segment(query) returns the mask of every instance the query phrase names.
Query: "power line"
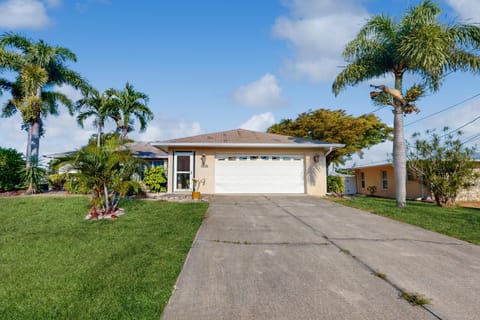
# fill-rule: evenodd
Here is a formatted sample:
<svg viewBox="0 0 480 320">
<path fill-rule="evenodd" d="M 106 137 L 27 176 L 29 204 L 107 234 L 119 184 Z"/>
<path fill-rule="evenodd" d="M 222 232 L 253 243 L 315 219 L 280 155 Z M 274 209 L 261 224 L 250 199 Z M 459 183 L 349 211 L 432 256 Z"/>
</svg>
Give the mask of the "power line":
<svg viewBox="0 0 480 320">
<path fill-rule="evenodd" d="M 462 145 L 468 143 L 468 142 L 472 142 L 476 140 L 480 139 L 480 134 L 475 134 L 477 135 L 472 136 L 469 138 L 465 140 L 461 143 Z"/>
<path fill-rule="evenodd" d="M 480 116 L 477 116 L 477 117 L 470 121 L 453 130 L 452 130 L 449 132 L 443 135 L 442 137 L 444 137 L 448 135 L 465 127 L 471 124 L 479 119 L 480 119 Z"/>
<path fill-rule="evenodd" d="M 431 114 L 424 117 L 416 120 L 405 125 L 405 127 L 419 122 L 437 115 L 443 112 L 453 108 L 464 103 L 473 99 L 479 96 L 480 96 L 480 93 L 478 93 L 474 95 L 455 104 L 450 106 Z"/>
</svg>

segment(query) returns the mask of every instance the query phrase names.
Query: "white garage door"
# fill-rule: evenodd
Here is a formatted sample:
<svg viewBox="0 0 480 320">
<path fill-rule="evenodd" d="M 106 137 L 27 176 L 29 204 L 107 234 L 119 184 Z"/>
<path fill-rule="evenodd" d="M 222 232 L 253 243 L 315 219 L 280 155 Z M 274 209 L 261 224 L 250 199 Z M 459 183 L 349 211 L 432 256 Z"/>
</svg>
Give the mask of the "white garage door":
<svg viewBox="0 0 480 320">
<path fill-rule="evenodd" d="M 303 156 L 279 155 L 217 155 L 215 161 L 215 193 L 304 193 L 305 188 L 304 183 L 304 165 Z"/>
</svg>

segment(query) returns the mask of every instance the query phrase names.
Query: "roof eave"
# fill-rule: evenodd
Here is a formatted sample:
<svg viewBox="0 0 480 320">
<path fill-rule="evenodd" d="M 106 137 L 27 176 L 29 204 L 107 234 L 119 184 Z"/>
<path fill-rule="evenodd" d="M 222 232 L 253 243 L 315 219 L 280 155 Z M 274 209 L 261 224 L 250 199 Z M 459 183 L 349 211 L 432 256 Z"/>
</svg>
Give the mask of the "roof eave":
<svg viewBox="0 0 480 320">
<path fill-rule="evenodd" d="M 308 143 L 304 144 L 284 143 L 199 143 L 185 142 L 181 143 L 177 142 L 151 142 L 152 145 L 159 147 L 211 147 L 224 148 L 235 147 L 248 148 L 246 147 L 255 148 L 290 148 L 294 149 L 309 148 L 341 148 L 345 146 L 344 144 L 316 144 Z"/>
</svg>

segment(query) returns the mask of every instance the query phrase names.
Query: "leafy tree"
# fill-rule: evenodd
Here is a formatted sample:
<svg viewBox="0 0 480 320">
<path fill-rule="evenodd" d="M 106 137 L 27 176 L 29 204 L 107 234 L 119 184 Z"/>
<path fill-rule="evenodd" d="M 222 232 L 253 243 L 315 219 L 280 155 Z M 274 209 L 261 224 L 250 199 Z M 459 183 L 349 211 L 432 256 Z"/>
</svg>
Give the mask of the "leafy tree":
<svg viewBox="0 0 480 320">
<path fill-rule="evenodd" d="M 461 132 L 450 133 L 449 128 L 445 127 L 442 135 L 427 130 L 426 133 L 429 137 L 426 139 L 417 139 L 410 149 L 408 154 L 409 160 L 408 164 L 418 175 L 422 175 L 428 184 L 438 206 L 445 207 L 454 206 L 456 197 L 461 189 L 470 187 L 477 176 L 474 170 L 475 164 L 472 158 L 474 152 L 474 148 L 468 148 L 463 146 L 460 140 Z M 417 133 L 412 137 L 417 138 L 421 135 Z"/>
<path fill-rule="evenodd" d="M 110 138 L 100 148 L 95 144 L 90 144 L 68 156 L 59 160 L 55 165 L 58 167 L 68 164 L 79 173 L 75 174 L 77 188 L 91 190 L 91 202 L 90 217 L 103 217 L 116 212 L 120 198 L 128 193 L 132 186 L 139 187 L 131 178 L 134 173 L 140 173 L 140 169 L 142 161 L 134 157 L 132 153 L 126 148 L 123 148 L 118 138 Z"/>
<path fill-rule="evenodd" d="M 402 93 L 403 78 L 404 74 L 408 73 L 419 76 L 422 80 L 422 85 L 413 85 L 421 91 L 425 88 L 434 91 L 438 90 L 446 73 L 452 71 L 473 71 L 478 72 L 480 68 L 480 58 L 477 53 L 480 45 L 480 29 L 477 25 L 461 24 L 446 24 L 439 21 L 441 10 L 432 0 L 425 0 L 420 4 L 407 10 L 406 14 L 397 22 L 393 18 L 383 15 L 374 16 L 367 21 L 358 34 L 346 47 L 343 53 L 345 59 L 348 63 L 347 67 L 338 75 L 333 84 L 333 90 L 336 96 L 347 86 L 353 86 L 367 80 L 392 74 L 394 78 L 394 89 L 386 86 L 379 87 L 382 93 L 387 94 L 393 103 L 394 123 L 394 135 L 393 158 L 395 167 L 396 195 L 397 207 L 402 208 L 406 206 L 406 153 L 403 129 L 403 116 L 418 108 L 410 103 L 420 96 L 422 92 L 410 92 L 411 102 Z"/>
<path fill-rule="evenodd" d="M 117 130 L 121 135 L 122 140 L 126 139 L 128 132 L 134 131 L 134 120 L 137 119 L 140 124 L 140 131 L 145 131 L 148 121 L 153 120 L 153 113 L 147 106 L 149 98 L 146 94 L 135 90 L 133 86 L 127 82 L 123 90 L 108 89 L 106 93 L 112 101 L 112 106 L 118 111 L 117 126 Z"/>
<path fill-rule="evenodd" d="M 333 176 L 329 175 L 328 177 L 327 175 L 327 192 L 339 193 L 343 193 L 345 190 L 344 179 L 340 176 Z"/>
<path fill-rule="evenodd" d="M 166 191 L 167 183 L 167 179 L 164 171 L 164 167 L 158 166 L 156 167 L 148 168 L 144 170 L 144 176 L 143 181 L 150 191 L 155 192 L 159 192 Z"/>
<path fill-rule="evenodd" d="M 108 119 L 118 120 L 119 116 L 117 109 L 112 106 L 112 100 L 105 94 L 100 94 L 96 89 L 91 88 L 84 92 L 83 98 L 76 102 L 76 107 L 79 112 L 77 116 L 77 121 L 82 128 L 83 128 L 85 120 L 90 117 L 94 117 L 93 125 L 98 128 L 97 137 L 97 146 L 100 147 L 101 145 L 103 129 L 106 121 Z"/>
<path fill-rule="evenodd" d="M 344 163 L 345 159 L 356 153 L 362 156 L 362 149 L 367 148 L 391 138 L 392 129 L 380 121 L 378 117 L 372 114 L 368 114 L 357 117 L 346 114 L 346 110 L 338 110 L 318 109 L 318 110 L 302 113 L 295 119 L 283 119 L 277 124 L 272 125 L 267 131 L 273 133 L 288 135 L 303 138 L 309 138 L 334 143 L 343 143 L 346 147 L 335 150 L 328 155 L 326 160 L 327 166 L 331 163 Z"/>
<path fill-rule="evenodd" d="M 28 137 L 26 157 L 27 161 L 27 167 L 31 165 L 31 159 L 38 159 L 40 138 L 43 133 L 43 119 L 49 114 L 58 114 L 58 105 L 62 104 L 68 107 L 69 111 L 73 113 L 73 104 L 65 95 L 51 89 L 56 85 L 68 84 L 76 88 L 88 88 L 87 83 L 79 74 L 71 70 L 66 66 L 65 61 L 76 61 L 76 57 L 73 52 L 63 47 L 49 45 L 42 40 L 35 42 L 25 37 L 16 34 L 6 33 L 0 37 L 0 49 L 8 55 L 7 59 L 11 62 L 7 64 L 7 68 L 17 73 L 16 81 L 10 82 L 6 81 L 2 84 L 11 90 L 12 98 L 4 107 L 2 111 L 2 117 L 9 117 L 20 111 L 23 121 L 23 126 L 28 130 Z"/>
<path fill-rule="evenodd" d="M 21 153 L 13 149 L 0 148 L 0 191 L 9 191 L 14 190 L 20 187 L 23 181 L 22 176 L 22 170 L 25 165 L 25 162 Z"/>
</svg>

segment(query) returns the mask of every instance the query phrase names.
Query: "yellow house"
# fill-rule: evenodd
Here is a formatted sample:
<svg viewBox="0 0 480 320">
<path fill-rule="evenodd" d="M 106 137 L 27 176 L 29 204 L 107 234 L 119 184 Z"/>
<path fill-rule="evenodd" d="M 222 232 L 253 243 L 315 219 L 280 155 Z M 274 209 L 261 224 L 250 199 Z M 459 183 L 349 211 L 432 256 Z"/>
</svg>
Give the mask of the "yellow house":
<svg viewBox="0 0 480 320">
<path fill-rule="evenodd" d="M 240 129 L 233 130 L 164 141 L 155 142 L 151 144 L 168 152 L 168 192 L 189 192 L 193 190 L 194 180 L 205 182 L 200 187 L 200 192 L 209 194 L 224 193 L 301 193 L 319 196 L 326 195 L 326 156 L 336 148 L 344 147 L 344 145 L 267 133 Z"/>
<path fill-rule="evenodd" d="M 395 198 L 395 181 L 393 164 L 389 163 L 382 163 L 384 164 L 379 164 L 363 166 L 353 168 L 355 172 L 357 187 L 357 192 L 361 194 L 369 195 L 373 194 L 377 196 L 389 198 Z M 406 185 L 407 199 L 426 199 L 430 197 L 430 193 L 428 187 L 423 182 L 422 178 L 408 171 Z"/>
</svg>

